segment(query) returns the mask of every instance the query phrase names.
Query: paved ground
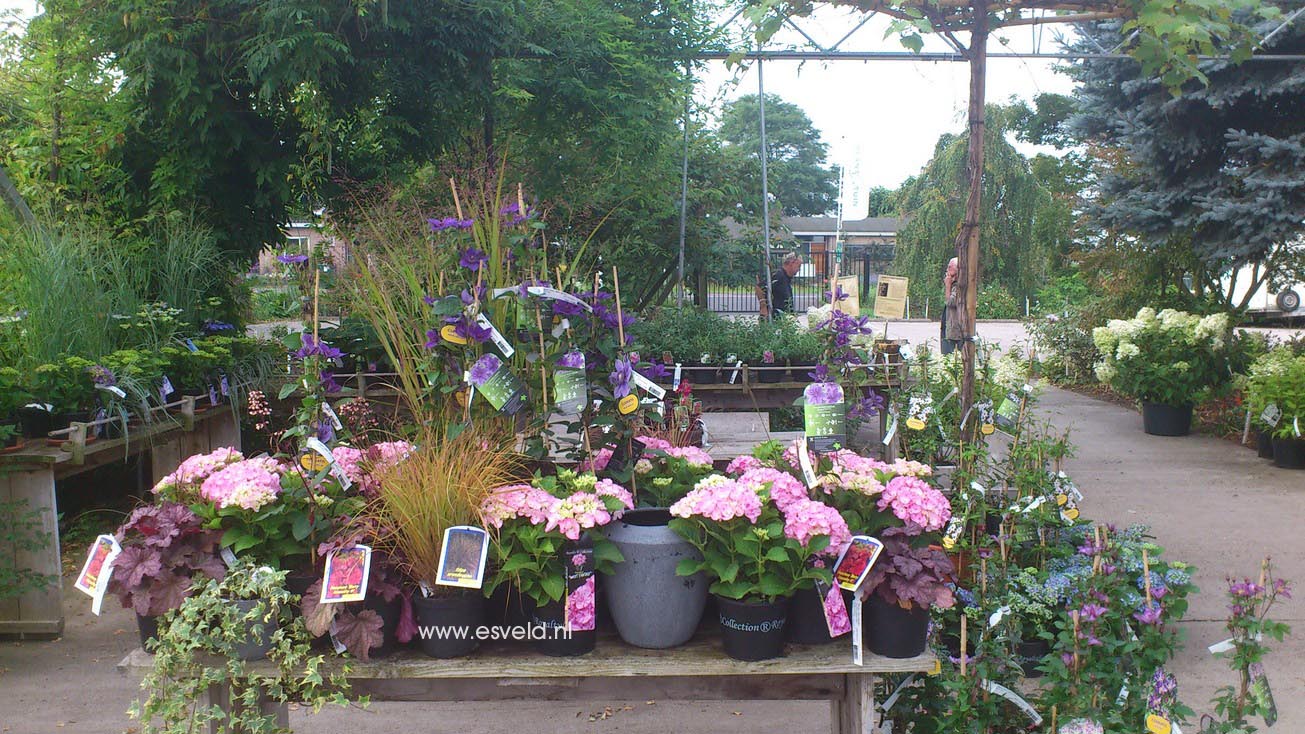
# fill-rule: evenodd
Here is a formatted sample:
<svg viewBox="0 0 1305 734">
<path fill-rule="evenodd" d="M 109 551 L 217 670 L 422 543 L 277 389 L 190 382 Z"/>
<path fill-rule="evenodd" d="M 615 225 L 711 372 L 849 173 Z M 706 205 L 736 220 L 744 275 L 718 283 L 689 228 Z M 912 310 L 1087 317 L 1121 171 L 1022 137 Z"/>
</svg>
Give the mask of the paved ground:
<svg viewBox="0 0 1305 734">
<path fill-rule="evenodd" d="M 1224 638 L 1223 575 L 1256 573 L 1261 556 L 1273 555 L 1284 577 L 1298 581 L 1305 593 L 1305 538 L 1296 527 L 1305 514 L 1305 473 L 1276 470 L 1252 452 L 1222 440 L 1193 437 L 1172 439 L 1144 436 L 1139 415 L 1113 405 L 1052 388 L 1042 399 L 1044 413 L 1058 428 L 1070 428 L 1079 453 L 1067 466 L 1087 496 L 1083 508 L 1090 517 L 1121 524 L 1148 523 L 1171 558 L 1188 560 L 1200 567 L 1196 579 L 1203 591 L 1194 599 L 1186 628 L 1188 643 L 1175 666 L 1184 700 L 1199 712 L 1209 711 L 1207 701 L 1216 688 L 1232 681 L 1223 663 L 1205 652 L 1205 646 Z M 820 703 L 670 703 L 601 702 L 586 706 L 552 703 L 474 704 L 376 704 L 366 711 L 327 711 L 312 717 L 297 711 L 292 720 L 301 730 L 329 734 L 377 734 L 400 730 L 429 730 L 428 720 L 439 720 L 448 731 L 489 732 L 524 730 L 538 733 L 707 731 L 726 732 L 786 731 L 796 734 L 828 731 L 828 707 Z M 131 725 L 123 713 L 136 693 L 134 683 L 115 671 L 114 664 L 137 643 L 134 620 L 110 601 L 102 618 L 91 617 L 86 597 L 72 590 L 66 593 L 67 633 L 55 642 L 0 643 L 0 733 L 119 732 Z M 1271 654 L 1266 665 L 1282 716 L 1276 730 L 1290 734 L 1305 731 L 1305 669 L 1294 662 L 1305 654 L 1305 615 L 1299 602 L 1287 602 L 1276 615 L 1297 627 L 1300 633 Z M 740 421 L 739 430 L 760 432 L 761 425 Z M 605 706 L 612 709 L 611 717 L 591 722 L 590 715 L 602 715 Z"/>
</svg>

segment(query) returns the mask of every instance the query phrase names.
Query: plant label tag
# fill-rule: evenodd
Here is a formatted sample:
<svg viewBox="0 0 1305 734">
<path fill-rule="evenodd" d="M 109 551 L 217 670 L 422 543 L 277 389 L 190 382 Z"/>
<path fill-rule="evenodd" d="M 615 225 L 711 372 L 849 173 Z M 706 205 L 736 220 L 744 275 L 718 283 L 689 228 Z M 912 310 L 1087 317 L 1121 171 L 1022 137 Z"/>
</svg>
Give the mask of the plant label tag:
<svg viewBox="0 0 1305 734">
<path fill-rule="evenodd" d="M 576 296 L 548 286 L 527 286 L 527 293 L 532 296 L 562 301 L 592 312 L 592 306 Z M 513 287 L 495 289 L 492 296 L 496 299 L 510 293 L 518 292 L 519 288 Z"/>
<path fill-rule="evenodd" d="M 504 356 L 504 358 L 510 358 L 515 354 L 515 350 L 493 323 L 481 312 L 476 318 L 477 323 L 483 328 L 489 330 L 490 334 L 491 340 Z"/>
<path fill-rule="evenodd" d="M 1034 727 L 1040 726 L 1043 721 L 1042 717 L 1030 703 L 1014 691 L 1002 685 L 989 680 L 984 682 L 984 688 L 994 694 L 1008 700 L 1028 716 Z"/>
<path fill-rule="evenodd" d="M 817 579 L 815 583 L 815 590 L 822 601 L 822 606 L 830 637 L 838 637 L 851 631 L 851 623 L 841 589 L 837 585 Z"/>
<path fill-rule="evenodd" d="M 559 413 L 566 415 L 579 415 L 588 401 L 586 373 L 583 368 L 557 367 L 553 374 L 555 407 Z"/>
<path fill-rule="evenodd" d="M 1172 724 L 1166 717 L 1154 713 L 1148 715 L 1146 719 L 1146 727 L 1148 734 L 1172 734 L 1173 729 Z"/>
<path fill-rule="evenodd" d="M 889 416 L 888 426 L 881 443 L 885 446 L 889 446 L 896 435 L 898 428 L 898 416 L 894 413 L 890 413 Z"/>
<path fill-rule="evenodd" d="M 196 354 L 199 350 L 191 338 L 184 339 L 184 344 L 189 351 Z"/>
<path fill-rule="evenodd" d="M 484 354 L 471 368 L 468 376 L 471 384 L 490 404 L 498 412 L 505 415 L 514 415 L 525 406 L 525 387 L 521 382 L 499 358 L 492 354 Z"/>
<path fill-rule="evenodd" d="M 995 420 L 995 426 L 1009 433 L 1014 430 L 1018 421 L 1022 399 L 1017 392 L 1011 392 L 1005 397 L 996 411 Z"/>
<path fill-rule="evenodd" d="M 164 375 L 162 378 L 162 384 L 160 390 L 161 394 L 166 401 L 167 396 L 174 394 L 175 390 L 168 376 Z"/>
<path fill-rule="evenodd" d="M 1278 713 L 1273 695 L 1262 663 L 1251 663 L 1247 669 L 1251 679 L 1250 690 L 1251 697 L 1255 700 L 1267 727 L 1272 727 L 1278 719 Z"/>
<path fill-rule="evenodd" d="M 97 389 L 108 392 L 121 399 L 127 397 L 125 391 L 115 385 L 98 385 Z"/>
<path fill-rule="evenodd" d="M 75 582 L 74 586 L 92 598 L 92 613 L 99 616 L 104 596 L 108 588 L 113 568 L 113 563 L 122 550 L 118 541 L 112 535 L 98 535 L 88 553 L 87 558 Z"/>
<path fill-rule="evenodd" d="M 217 389 L 214 385 L 210 384 L 209 387 L 209 400 L 211 406 L 217 406 L 219 402 L 218 394 Z"/>
<path fill-rule="evenodd" d="M 676 362 L 674 368 L 673 377 L 673 381 L 672 385 L 673 389 L 678 390 L 681 382 L 682 374 L 682 363 Z"/>
<path fill-rule="evenodd" d="M 870 536 L 858 535 L 852 537 L 848 547 L 841 553 L 835 566 L 834 579 L 839 587 L 854 593 L 858 591 L 883 549 L 882 542 Z"/>
<path fill-rule="evenodd" d="M 1005 605 L 994 612 L 988 619 L 988 626 L 990 629 L 995 627 L 1008 615 L 1012 612 L 1011 606 Z"/>
<path fill-rule="evenodd" d="M 666 390 L 643 375 L 636 371 L 632 373 L 632 380 L 636 386 L 648 393 L 658 400 L 664 399 L 666 394 Z"/>
<path fill-rule="evenodd" d="M 230 386 L 228 378 L 225 374 L 221 374 L 219 384 L 219 388 L 221 396 L 228 397 L 230 394 Z"/>
<path fill-rule="evenodd" d="M 373 550 L 367 545 L 356 545 L 351 548 L 331 551 L 327 556 L 324 573 L 320 603 L 335 603 L 363 601 L 366 596 Z"/>
<path fill-rule="evenodd" d="M 806 484 L 809 489 L 816 487 L 819 482 L 811 462 L 811 458 L 808 449 L 806 436 L 804 435 L 798 439 L 798 455 L 800 467 Z"/>
<path fill-rule="evenodd" d="M 1265 408 L 1260 417 L 1263 422 L 1272 427 L 1276 427 L 1281 420 L 1282 412 L 1280 408 L 1275 403 L 1271 403 Z"/>
<path fill-rule="evenodd" d="M 323 411 L 331 422 L 335 430 L 339 431 L 343 429 L 343 425 L 337 413 L 327 401 L 322 401 L 322 408 Z"/>
<path fill-rule="evenodd" d="M 331 475 L 335 477 L 345 491 L 352 487 L 352 481 L 342 467 L 336 461 L 333 453 L 329 447 L 315 437 L 310 437 L 306 442 L 306 448 L 314 452 L 326 462 L 315 469 L 309 469 L 318 471 L 322 468 L 329 468 Z"/>
<path fill-rule="evenodd" d="M 1211 645 L 1207 649 L 1212 655 L 1216 655 L 1224 653 L 1231 652 L 1235 647 L 1233 638 L 1227 638 L 1227 639 Z"/>
<path fill-rule="evenodd" d="M 443 340 L 448 343 L 460 346 L 466 345 L 468 342 L 467 338 L 457 333 L 456 325 L 449 324 L 440 329 L 440 335 Z"/>
<path fill-rule="evenodd" d="M 336 621 L 333 619 L 329 628 L 329 636 L 331 644 L 337 654 L 342 654 L 346 652 L 347 648 L 338 638 L 338 629 Z"/>
<path fill-rule="evenodd" d="M 1293 420 L 1293 429 L 1296 437 L 1299 438 L 1303 435 L 1299 423 L 1299 417 L 1295 417 Z"/>
<path fill-rule="evenodd" d="M 863 603 L 859 595 L 854 594 L 851 615 L 852 663 L 859 666 L 864 666 L 862 611 L 863 613 Z"/>
<path fill-rule="evenodd" d="M 565 629 L 572 631 L 591 631 L 595 629 L 596 620 L 595 577 L 595 559 L 593 545 L 569 545 L 563 552 L 565 564 L 566 593 L 564 598 L 565 606 Z"/>
<path fill-rule="evenodd" d="M 233 551 L 229 548 L 224 547 L 220 549 L 219 555 L 225 566 L 229 569 L 234 567 L 237 563 L 236 557 Z"/>
<path fill-rule="evenodd" d="M 419 589 L 424 597 L 429 598 L 431 595 L 431 591 L 429 585 L 424 581 L 419 581 Z"/>
<path fill-rule="evenodd" d="M 742 360 L 734 360 L 735 364 L 730 377 L 729 384 L 735 384 L 737 378 L 743 365 Z M 735 355 L 731 355 L 732 358 Z"/>
<path fill-rule="evenodd" d="M 959 516 L 953 516 L 946 527 L 944 535 L 941 542 L 945 550 L 949 550 L 953 549 L 960 538 L 964 530 L 964 520 Z"/>
<path fill-rule="evenodd" d="M 811 383 L 804 390 L 804 432 L 812 451 L 819 453 L 835 450 L 845 442 L 846 424 L 846 406 L 842 387 L 837 382 Z"/>
<path fill-rule="evenodd" d="M 489 544 L 489 534 L 482 528 L 471 526 L 454 526 L 446 529 L 443 538 L 440 561 L 437 575 L 436 584 L 455 587 L 475 589 L 482 589 Z"/>
<path fill-rule="evenodd" d="M 628 415 L 636 411 L 639 406 L 639 399 L 633 394 L 628 394 L 617 401 L 618 412 L 622 415 Z"/>
</svg>

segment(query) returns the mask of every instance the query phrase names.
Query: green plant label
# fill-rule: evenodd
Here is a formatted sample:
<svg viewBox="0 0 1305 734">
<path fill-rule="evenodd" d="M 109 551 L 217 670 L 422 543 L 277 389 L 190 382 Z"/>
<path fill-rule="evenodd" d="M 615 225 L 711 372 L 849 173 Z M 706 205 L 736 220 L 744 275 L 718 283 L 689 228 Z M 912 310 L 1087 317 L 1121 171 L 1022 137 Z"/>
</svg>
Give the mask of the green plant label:
<svg viewBox="0 0 1305 734">
<path fill-rule="evenodd" d="M 485 355 L 473 367 L 470 373 L 471 380 L 477 392 L 483 395 L 494 409 L 506 415 L 514 415 L 525 406 L 525 389 L 523 383 L 511 371 L 508 366 L 492 355 Z"/>
<path fill-rule="evenodd" d="M 1273 695 L 1262 664 L 1258 663 L 1251 663 L 1248 669 L 1251 679 L 1251 685 L 1250 692 L 1267 726 L 1273 726 L 1278 718 L 1278 713 Z"/>
<path fill-rule="evenodd" d="M 996 425 L 1006 431 L 1010 431 L 1014 430 L 1018 421 L 1021 404 L 1021 397 L 1015 392 L 1010 392 L 1003 400 L 996 412 L 995 419 Z"/>
<path fill-rule="evenodd" d="M 830 404 L 816 405 L 808 403 L 804 405 L 804 432 L 811 450 L 820 453 L 832 451 L 845 442 L 846 405 L 842 402 Z"/>
<path fill-rule="evenodd" d="M 556 408 L 561 413 L 567 415 L 578 415 L 583 409 L 588 400 L 586 372 L 583 368 L 558 368 L 554 372 L 554 395 Z"/>
</svg>

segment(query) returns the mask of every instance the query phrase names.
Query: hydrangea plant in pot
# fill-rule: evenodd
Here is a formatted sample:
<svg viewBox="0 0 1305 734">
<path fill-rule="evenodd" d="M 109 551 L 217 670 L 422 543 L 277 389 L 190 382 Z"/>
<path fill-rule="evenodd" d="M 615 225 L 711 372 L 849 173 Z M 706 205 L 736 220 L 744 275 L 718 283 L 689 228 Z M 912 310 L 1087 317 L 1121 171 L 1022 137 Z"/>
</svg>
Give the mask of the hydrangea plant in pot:
<svg viewBox="0 0 1305 734">
<path fill-rule="evenodd" d="M 225 567 L 217 556 L 219 534 L 204 528 L 200 519 L 186 505 L 166 501 L 137 508 L 115 532 L 123 550 L 116 560 L 109 590 L 118 596 L 124 608 L 132 608 L 136 614 L 142 646 L 147 647 L 157 636 L 159 617 L 176 608 L 189 596 L 193 584 L 201 577 L 220 579 L 225 575 Z"/>
<path fill-rule="evenodd" d="M 315 710 L 328 703 L 347 706 L 347 665 L 328 677 L 321 669 L 323 657 L 310 655 L 309 638 L 302 619 L 292 616 L 292 595 L 284 589 L 285 573 L 240 562 L 222 580 L 210 579 L 198 584 L 161 629 L 152 667 L 143 680 L 144 700 L 135 701 L 130 712 L 147 734 L 177 734 L 202 730 L 225 731 L 288 731 L 288 721 L 278 720 L 277 705 L 293 701 Z M 268 663 L 252 666 L 249 662 L 266 656 Z M 213 705 L 196 705 L 207 698 Z"/>
<path fill-rule="evenodd" d="M 712 457 L 700 448 L 675 446 L 666 440 L 649 436 L 641 436 L 636 439 L 645 446 L 645 453 L 634 466 L 635 501 L 639 508 L 627 512 L 609 525 L 606 534 L 624 558 L 604 581 L 605 596 L 618 632 L 627 643 L 644 648 L 666 648 L 684 644 L 697 629 L 707 600 L 707 579 L 699 573 L 685 580 L 677 576 L 676 568 L 683 559 L 703 559 L 697 549 L 669 528 L 671 517 L 668 507 L 689 492 L 698 481 L 712 473 Z"/>
<path fill-rule="evenodd" d="M 1305 379 L 1305 355 L 1293 357 L 1287 349 L 1280 348 L 1271 351 L 1254 364 L 1249 381 L 1248 402 L 1256 419 L 1262 421 L 1267 414 L 1274 422 L 1263 425 L 1268 434 L 1275 465 L 1282 468 L 1305 469 Z"/>
<path fill-rule="evenodd" d="M 872 568 L 861 593 L 868 596 L 865 611 L 864 628 L 867 632 L 866 644 L 869 650 L 884 657 L 907 658 L 921 654 L 926 646 L 930 607 L 949 608 L 955 601 L 949 582 L 954 573 L 953 563 L 942 550 L 925 545 L 912 545 L 920 542 L 921 528 L 909 523 L 906 527 L 887 528 L 878 535 L 884 546 L 881 557 Z"/>
<path fill-rule="evenodd" d="M 1202 317 L 1170 309 L 1158 313 L 1152 308 L 1142 308 L 1132 320 L 1111 320 L 1106 326 L 1093 329 L 1093 340 L 1103 357 L 1096 367 L 1097 377 L 1115 389 L 1142 402 L 1144 430 L 1151 435 L 1182 436 L 1190 433 L 1192 405 L 1227 377 L 1227 340 L 1230 329 L 1227 314 L 1218 314 Z"/>
<path fill-rule="evenodd" d="M 701 551 L 704 560 L 685 559 L 677 570 L 682 576 L 704 573 L 712 580 L 710 589 L 716 597 L 725 652 L 737 660 L 764 660 L 782 655 L 790 597 L 801 587 L 831 581 L 831 571 L 813 563 L 817 555 L 831 546 L 840 547 L 849 540 L 847 527 L 835 509 L 809 499 L 803 486 L 789 475 L 774 469 L 762 467 L 745 471 L 736 479 L 714 474 L 699 482 L 695 489 L 671 507 L 671 527 Z"/>
<path fill-rule="evenodd" d="M 505 486 L 492 493 L 481 507 L 485 522 L 499 532 L 493 547 L 496 570 L 486 593 L 509 582 L 534 603 L 533 622 L 545 631 L 535 642 L 540 653 L 561 656 L 581 655 L 593 650 L 596 643 L 596 573 L 609 574 L 615 564 L 623 560 L 618 550 L 599 530 L 634 505 L 630 493 L 610 479 L 599 479 L 592 474 L 559 469 L 554 476 L 536 476 L 530 483 Z"/>
</svg>

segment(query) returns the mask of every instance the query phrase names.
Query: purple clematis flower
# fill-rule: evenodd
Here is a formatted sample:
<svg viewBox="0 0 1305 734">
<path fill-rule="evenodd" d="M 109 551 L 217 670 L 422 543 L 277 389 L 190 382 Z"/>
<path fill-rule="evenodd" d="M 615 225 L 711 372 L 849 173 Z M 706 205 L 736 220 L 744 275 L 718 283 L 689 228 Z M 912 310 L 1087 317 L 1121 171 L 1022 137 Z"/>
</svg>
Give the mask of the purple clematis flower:
<svg viewBox="0 0 1305 734">
<path fill-rule="evenodd" d="M 578 369 L 584 369 L 586 365 L 585 355 L 581 351 L 572 349 L 557 360 L 556 365 L 560 367 Z"/>
<path fill-rule="evenodd" d="M 297 265 L 305 263 L 309 260 L 308 255 L 302 254 L 283 254 L 276 257 L 278 261 L 284 264 L 292 264 Z"/>
<path fill-rule="evenodd" d="M 470 368 L 470 381 L 474 386 L 479 387 L 483 385 L 499 370 L 502 365 L 501 360 L 496 356 L 492 354 L 485 354 Z"/>
<path fill-rule="evenodd" d="M 434 232 L 438 232 L 450 229 L 470 229 L 474 224 L 474 219 L 458 219 L 454 217 L 440 219 L 436 218 L 428 219 L 428 223 Z"/>
<path fill-rule="evenodd" d="M 473 271 L 477 271 L 488 262 L 488 257 L 485 252 L 473 246 L 463 252 L 459 261 L 459 265 L 463 268 L 468 269 Z"/>
<path fill-rule="evenodd" d="M 814 382 L 829 382 L 829 371 L 827 365 L 821 364 L 816 366 L 814 370 L 808 373 L 808 377 Z"/>
<path fill-rule="evenodd" d="M 625 397 L 631 393 L 631 389 L 630 384 L 632 377 L 633 370 L 631 364 L 627 358 L 621 357 L 616 360 L 612 371 L 609 376 L 609 383 L 612 385 L 614 397 L 618 399 Z"/>
<path fill-rule="evenodd" d="M 665 365 L 659 362 L 650 362 L 649 366 L 641 368 L 638 370 L 641 375 L 653 381 L 664 379 L 670 376 L 670 372 Z"/>
<path fill-rule="evenodd" d="M 319 356 L 329 360 L 338 358 L 344 356 L 342 351 L 314 338 L 310 332 L 303 332 L 301 336 L 302 347 L 293 354 L 300 359 L 305 359 L 312 356 Z"/>
</svg>

